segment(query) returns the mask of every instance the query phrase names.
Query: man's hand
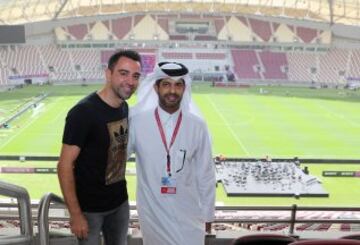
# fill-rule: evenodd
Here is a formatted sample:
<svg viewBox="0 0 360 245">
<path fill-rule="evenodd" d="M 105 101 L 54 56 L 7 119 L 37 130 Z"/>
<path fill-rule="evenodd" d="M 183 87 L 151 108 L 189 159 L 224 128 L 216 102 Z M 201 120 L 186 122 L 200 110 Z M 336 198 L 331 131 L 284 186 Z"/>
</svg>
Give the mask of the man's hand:
<svg viewBox="0 0 360 245">
<path fill-rule="evenodd" d="M 86 219 L 83 214 L 81 214 L 77 215 L 71 216 L 70 221 L 71 232 L 77 237 L 80 239 L 86 239 L 88 235 L 88 224 Z"/>
<path fill-rule="evenodd" d="M 206 222 L 205 225 L 205 229 L 206 233 L 211 234 L 211 222 Z"/>
</svg>

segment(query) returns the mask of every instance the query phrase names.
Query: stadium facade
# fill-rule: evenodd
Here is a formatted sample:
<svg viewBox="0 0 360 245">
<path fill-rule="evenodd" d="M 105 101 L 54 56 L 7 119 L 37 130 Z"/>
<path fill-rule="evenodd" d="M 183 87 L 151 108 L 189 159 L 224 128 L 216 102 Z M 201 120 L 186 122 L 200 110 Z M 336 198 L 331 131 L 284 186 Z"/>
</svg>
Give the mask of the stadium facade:
<svg viewBox="0 0 360 245">
<path fill-rule="evenodd" d="M 156 61 L 166 60 L 180 61 L 191 67 L 191 71 L 196 80 L 219 81 L 234 81 L 247 83 L 264 82 L 275 82 L 297 84 L 327 84 L 331 86 L 343 86 L 360 82 L 360 44 L 359 11 L 355 1 L 193 1 L 189 2 L 181 1 L 160 2 L 154 1 L 137 2 L 117 1 L 51 1 L 47 4 L 42 1 L 1 1 L 0 20 L 8 27 L 20 27 L 14 24 L 23 25 L 24 41 L 0 44 L 0 85 L 9 86 L 25 83 L 84 81 L 97 81 L 102 79 L 103 71 L 107 59 L 114 50 L 128 48 L 137 50 L 144 56 L 144 74 L 152 70 Z M 12 32 L 3 31 L 1 36 L 11 36 Z"/>
</svg>

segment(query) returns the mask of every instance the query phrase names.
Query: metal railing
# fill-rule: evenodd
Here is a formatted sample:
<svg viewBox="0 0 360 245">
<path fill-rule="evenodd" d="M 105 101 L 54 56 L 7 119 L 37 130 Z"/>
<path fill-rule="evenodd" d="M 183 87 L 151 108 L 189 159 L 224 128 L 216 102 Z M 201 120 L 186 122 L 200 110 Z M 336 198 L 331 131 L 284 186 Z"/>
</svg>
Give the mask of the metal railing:
<svg viewBox="0 0 360 245">
<path fill-rule="evenodd" d="M 216 206 L 216 211 L 286 211 L 290 212 L 290 218 L 286 219 L 279 219 L 275 218 L 265 219 L 241 218 L 216 218 L 214 223 L 288 223 L 290 227 L 289 231 L 293 232 L 293 227 L 299 223 L 335 223 L 333 224 L 349 223 L 360 224 L 360 219 L 339 218 L 335 219 L 311 218 L 312 219 L 301 218 L 297 217 L 299 211 L 347 211 L 360 212 L 360 207 L 341 207 L 319 206 L 302 206 L 292 205 L 290 206 Z M 46 206 L 48 210 L 51 204 L 51 208 L 58 209 L 67 209 L 62 199 L 54 194 L 49 193 L 44 196 L 42 200 L 47 196 L 47 199 L 55 197 L 55 199 L 60 198 L 61 201 L 51 200 Z M 0 220 L 14 220 L 19 218 L 10 213 L 5 215 L 4 214 L 0 215 Z M 68 217 L 60 216 L 55 216 L 48 219 L 46 222 L 53 221 L 69 221 Z M 13 208 L 17 207 L 17 204 L 11 203 L 0 203 L 0 208 Z M 30 204 L 35 214 L 40 207 L 40 203 L 38 204 Z M 137 222 L 138 218 L 131 217 L 129 222 Z M 136 210 L 136 205 L 130 205 L 130 210 Z M 33 221 L 37 221 L 39 217 L 35 215 L 32 216 Z M 43 205 L 42 209 L 46 207 Z"/>
<path fill-rule="evenodd" d="M 301 223 L 324 223 L 343 224 L 347 223 L 360 224 L 360 220 L 352 217 L 342 217 L 334 219 L 332 218 L 314 218 L 311 216 L 307 217 L 299 214 L 299 212 L 306 211 L 329 211 L 340 212 L 345 211 L 360 212 L 360 207 L 336 207 L 298 206 L 294 204 L 290 206 L 217 206 L 215 211 L 221 211 L 230 212 L 229 218 L 216 218 L 214 223 L 225 223 L 229 224 L 236 223 L 250 224 L 265 223 L 277 223 L 288 224 L 287 234 L 296 236 L 300 233 L 295 234 L 295 225 Z M 31 205 L 34 210 L 38 207 L 37 212 L 37 216 L 39 235 L 39 245 L 46 245 L 50 243 L 49 226 L 49 221 L 68 221 L 68 217 L 64 216 L 57 216 L 49 217 L 49 208 L 60 209 L 67 209 L 62 198 L 52 193 L 45 194 L 38 205 Z M 281 218 L 275 218 L 273 214 L 268 216 L 258 217 L 252 216 L 251 211 L 261 211 L 268 212 L 275 211 L 279 213 L 282 213 Z M 249 215 L 244 215 L 243 212 L 240 216 L 234 213 L 238 211 L 250 211 Z M 15 207 L 15 205 L 10 203 L 6 204 L 2 203 L 0 207 Z M 130 223 L 138 222 L 138 217 L 130 217 Z M 130 209 L 132 210 L 136 210 L 136 206 L 131 204 Z M 4 215 L 1 216 L 0 219 L 4 219 Z M 232 210 L 235 215 L 231 214 Z M 32 216 L 34 220 L 36 217 Z M 9 217 L 13 217 L 10 214 Z"/>
<path fill-rule="evenodd" d="M 296 214 L 300 211 L 353 211 L 360 212 L 360 207 L 320 207 L 308 206 L 300 207 L 295 204 L 291 206 L 217 206 L 215 210 L 228 211 L 287 211 L 291 213 L 288 219 L 284 218 L 280 219 L 276 218 L 262 219 L 241 218 L 229 219 L 231 218 L 223 219 L 216 219 L 214 223 L 285 223 L 289 224 L 289 235 L 293 235 L 294 231 L 295 225 L 299 223 L 340 223 L 349 223 L 360 224 L 360 219 L 353 219 L 345 218 L 333 219 L 315 218 L 317 219 L 309 218 L 310 219 L 302 218 L 298 218 Z"/>
<path fill-rule="evenodd" d="M 0 244 L 32 244 L 33 240 L 33 234 L 32 217 L 30 205 L 30 198 L 28 193 L 26 189 L 22 187 L 12 184 L 6 182 L 0 181 L 0 195 L 8 197 L 17 199 L 17 205 L 20 223 L 20 235 L 14 235 L 2 236 L 0 240 Z"/>
<path fill-rule="evenodd" d="M 60 197 L 52 193 L 46 193 L 42 198 L 39 203 L 38 216 L 38 229 L 39 241 L 39 245 L 46 245 L 50 244 L 49 225 L 49 214 L 50 204 L 53 203 L 62 205 L 65 208 L 64 200 Z"/>
</svg>

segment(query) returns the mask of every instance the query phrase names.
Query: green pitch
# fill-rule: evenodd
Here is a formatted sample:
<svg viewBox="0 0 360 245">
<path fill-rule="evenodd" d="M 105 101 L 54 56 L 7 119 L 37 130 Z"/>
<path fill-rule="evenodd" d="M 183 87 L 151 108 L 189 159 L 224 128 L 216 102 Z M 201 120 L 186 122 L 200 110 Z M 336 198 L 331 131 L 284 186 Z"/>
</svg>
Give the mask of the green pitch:
<svg viewBox="0 0 360 245">
<path fill-rule="evenodd" d="M 233 157 L 263 157 L 267 155 L 273 158 L 282 157 L 356 159 L 360 158 L 360 93 L 356 91 L 323 89 L 317 90 L 305 88 L 273 87 L 255 87 L 243 89 L 213 88 L 206 84 L 194 84 L 193 89 L 194 99 L 200 108 L 207 122 L 212 135 L 213 145 L 213 155 L 221 154 Z M 82 97 L 100 87 L 98 86 L 31 86 L 26 88 L 0 93 L 0 122 L 10 116 L 32 100 L 40 93 L 48 93 L 47 98 L 10 123 L 9 128 L 0 128 L 0 155 L 58 155 L 61 145 L 62 132 L 67 111 Z M 295 203 L 306 205 L 357 205 L 360 201 L 360 178 L 322 178 L 325 187 L 330 193 L 330 198 L 304 198 L 297 200 L 290 198 L 254 198 L 226 197 L 220 184 L 217 191 L 217 201 L 227 204 L 238 205 L 256 204 L 261 205 L 289 205 Z M 56 175 L 34 174 L 2 174 L 1 179 L 22 185 L 29 189 L 32 198 L 38 199 L 46 192 L 59 193 Z M 360 170 L 360 165 L 309 165 L 310 172 L 321 177 L 321 170 Z M 56 163 L 8 162 L 0 162 L 1 166 L 31 166 L 54 167 Z M 135 199 L 135 176 L 127 176 L 131 201 Z M 134 105 L 135 97 L 128 102 Z"/>
</svg>

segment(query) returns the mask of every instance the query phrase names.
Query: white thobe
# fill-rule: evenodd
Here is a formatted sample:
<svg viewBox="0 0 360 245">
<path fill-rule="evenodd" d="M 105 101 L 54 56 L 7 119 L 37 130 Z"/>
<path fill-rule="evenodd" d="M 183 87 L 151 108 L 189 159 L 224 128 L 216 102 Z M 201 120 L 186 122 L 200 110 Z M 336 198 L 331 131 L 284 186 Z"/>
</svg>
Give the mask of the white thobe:
<svg viewBox="0 0 360 245">
<path fill-rule="evenodd" d="M 215 172 L 212 158 L 211 145 L 206 124 L 200 118 L 188 113 L 183 113 L 181 125 L 173 145 L 170 149 L 172 177 L 176 177 L 176 194 L 161 194 L 161 178 L 167 176 L 167 154 L 161 138 L 159 129 L 156 122 L 154 109 L 137 115 L 130 119 L 130 133 L 128 153 L 136 152 L 137 184 L 137 206 L 144 245 L 204 245 L 205 227 L 204 223 L 213 221 L 215 206 Z M 171 115 L 159 108 L 159 113 L 166 137 L 167 144 L 170 145 L 171 138 L 179 115 L 179 111 Z"/>
</svg>

